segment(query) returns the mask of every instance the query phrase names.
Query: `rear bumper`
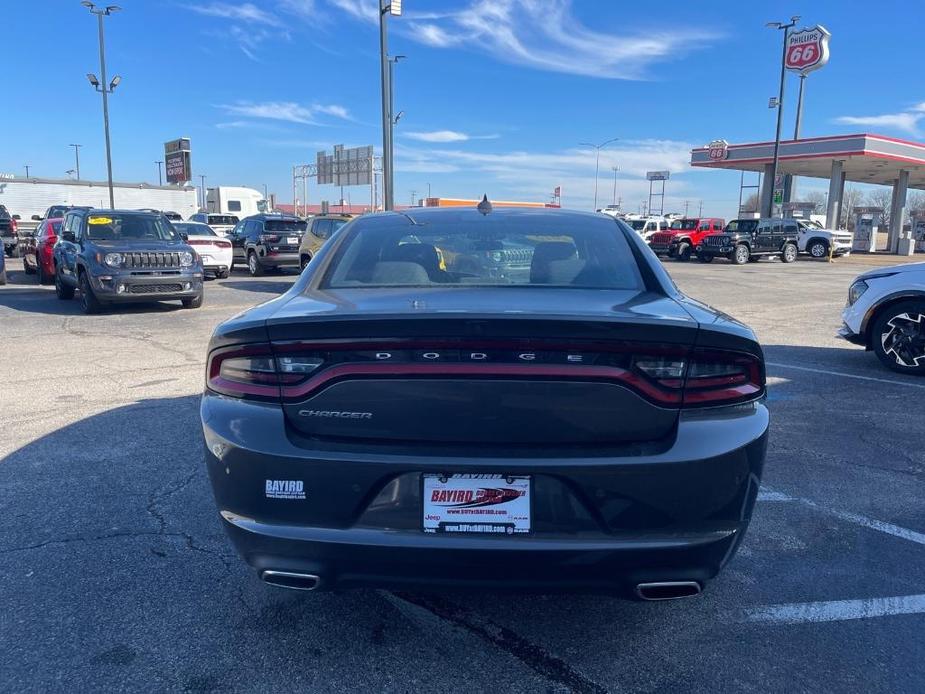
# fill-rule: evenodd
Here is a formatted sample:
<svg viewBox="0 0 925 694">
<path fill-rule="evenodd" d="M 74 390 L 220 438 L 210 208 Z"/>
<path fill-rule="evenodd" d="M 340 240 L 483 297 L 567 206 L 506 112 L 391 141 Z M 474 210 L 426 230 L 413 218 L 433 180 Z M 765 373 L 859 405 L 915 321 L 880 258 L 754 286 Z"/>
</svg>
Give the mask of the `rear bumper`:
<svg viewBox="0 0 925 694">
<path fill-rule="evenodd" d="M 275 267 L 300 267 L 300 258 L 298 250 L 293 252 L 280 253 L 276 252 L 266 252 L 257 255 L 261 265 Z"/>
<path fill-rule="evenodd" d="M 592 457 L 461 457 L 457 455 L 422 456 L 419 451 L 381 453 L 371 447 L 361 452 L 332 444 L 309 447 L 290 434 L 279 407 L 206 394 L 201 404 L 206 463 L 223 523 L 240 555 L 255 569 L 309 573 L 321 576 L 321 587 L 454 585 L 530 588 L 602 589 L 625 593 L 641 582 L 689 580 L 704 585 L 730 559 L 746 531 L 758 489 L 766 451 L 769 416 L 762 403 L 710 414 L 683 415 L 672 440 L 659 446 L 627 446 L 620 454 Z M 534 532 L 526 536 L 452 536 L 422 533 L 421 472 L 469 472 L 527 474 L 533 476 Z M 302 480 L 305 499 L 267 499 L 266 480 Z"/>
</svg>

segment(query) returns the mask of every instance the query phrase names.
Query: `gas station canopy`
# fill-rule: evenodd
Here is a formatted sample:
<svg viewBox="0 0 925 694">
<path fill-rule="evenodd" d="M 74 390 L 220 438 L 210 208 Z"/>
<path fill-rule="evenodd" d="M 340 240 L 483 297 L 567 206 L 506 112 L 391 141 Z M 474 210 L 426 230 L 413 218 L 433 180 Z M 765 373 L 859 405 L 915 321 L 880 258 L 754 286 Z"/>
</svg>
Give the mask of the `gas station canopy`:
<svg viewBox="0 0 925 694">
<path fill-rule="evenodd" d="M 892 186 L 900 177 L 900 171 L 908 171 L 908 188 L 925 189 L 925 144 L 872 134 L 856 134 L 786 140 L 780 143 L 778 173 L 807 177 L 830 178 L 834 161 L 842 161 L 842 171 L 847 181 Z M 773 159 L 774 142 L 761 142 L 721 146 L 709 146 L 691 150 L 691 166 L 762 172 Z"/>
</svg>

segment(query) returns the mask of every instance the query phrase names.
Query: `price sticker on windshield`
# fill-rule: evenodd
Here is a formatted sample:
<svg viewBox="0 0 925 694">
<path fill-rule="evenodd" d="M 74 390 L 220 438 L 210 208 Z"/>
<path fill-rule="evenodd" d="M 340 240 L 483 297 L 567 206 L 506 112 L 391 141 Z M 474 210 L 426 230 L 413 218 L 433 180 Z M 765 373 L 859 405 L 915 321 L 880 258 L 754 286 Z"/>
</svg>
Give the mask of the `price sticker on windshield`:
<svg viewBox="0 0 925 694">
<path fill-rule="evenodd" d="M 113 219 L 106 217 L 88 217 L 88 224 L 93 225 L 109 225 L 113 223 Z"/>
</svg>

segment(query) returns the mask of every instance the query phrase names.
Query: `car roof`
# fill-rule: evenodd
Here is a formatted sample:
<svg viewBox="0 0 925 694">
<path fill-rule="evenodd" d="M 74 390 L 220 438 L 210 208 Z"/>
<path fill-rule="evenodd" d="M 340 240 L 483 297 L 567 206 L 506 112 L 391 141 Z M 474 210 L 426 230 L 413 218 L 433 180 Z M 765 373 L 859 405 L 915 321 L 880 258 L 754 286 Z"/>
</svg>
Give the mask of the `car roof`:
<svg viewBox="0 0 925 694">
<path fill-rule="evenodd" d="M 114 214 L 121 215 L 150 216 L 161 216 L 161 212 L 153 211 L 133 209 L 116 209 L 98 208 L 80 207 L 68 210 L 68 212 L 87 212 L 88 215 L 110 215 Z"/>
</svg>

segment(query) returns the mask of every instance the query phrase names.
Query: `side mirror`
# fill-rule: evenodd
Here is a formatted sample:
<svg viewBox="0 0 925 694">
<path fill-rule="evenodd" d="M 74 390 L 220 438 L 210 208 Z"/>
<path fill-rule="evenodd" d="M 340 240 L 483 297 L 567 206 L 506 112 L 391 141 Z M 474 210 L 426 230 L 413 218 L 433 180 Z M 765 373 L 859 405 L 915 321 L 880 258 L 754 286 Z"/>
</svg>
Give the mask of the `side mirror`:
<svg viewBox="0 0 925 694">
<path fill-rule="evenodd" d="M 72 243 L 77 242 L 73 231 L 64 231 L 62 234 L 62 239 Z"/>
<path fill-rule="evenodd" d="M 32 215 L 31 218 L 32 221 L 40 221 L 43 219 L 38 215 Z"/>
<path fill-rule="evenodd" d="M 182 240 L 187 241 L 188 239 L 188 234 L 185 232 L 181 231 L 179 232 L 178 232 Z"/>
<path fill-rule="evenodd" d="M 21 216 L 19 214 L 15 214 L 11 216 L 13 220 L 19 221 L 21 220 Z"/>
</svg>

